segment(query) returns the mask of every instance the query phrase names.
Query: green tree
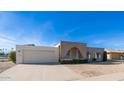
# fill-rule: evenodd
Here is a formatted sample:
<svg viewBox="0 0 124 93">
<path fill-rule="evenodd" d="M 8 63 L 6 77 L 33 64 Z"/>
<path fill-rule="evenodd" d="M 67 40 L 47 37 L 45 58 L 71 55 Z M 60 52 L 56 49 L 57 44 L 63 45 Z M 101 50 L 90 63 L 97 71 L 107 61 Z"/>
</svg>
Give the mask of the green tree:
<svg viewBox="0 0 124 93">
<path fill-rule="evenodd" d="M 15 51 L 11 51 L 9 54 L 9 60 L 14 62 L 15 64 L 16 60 L 16 52 Z"/>
<path fill-rule="evenodd" d="M 107 53 L 106 50 L 103 54 L 103 61 L 107 61 Z"/>
</svg>

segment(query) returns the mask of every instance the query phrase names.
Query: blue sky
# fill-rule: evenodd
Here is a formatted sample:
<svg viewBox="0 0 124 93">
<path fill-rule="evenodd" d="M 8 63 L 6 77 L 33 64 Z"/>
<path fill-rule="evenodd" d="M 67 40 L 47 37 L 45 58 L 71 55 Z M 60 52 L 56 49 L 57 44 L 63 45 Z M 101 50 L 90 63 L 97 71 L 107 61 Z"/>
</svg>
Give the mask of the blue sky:
<svg viewBox="0 0 124 93">
<path fill-rule="evenodd" d="M 16 44 L 24 44 L 33 43 L 37 45 L 45 45 L 45 46 L 49 45 L 51 46 L 56 44 L 61 40 L 71 41 L 78 42 L 83 42 L 88 44 L 88 46 L 97 47 L 109 48 L 118 49 L 124 49 L 124 12 L 0 12 L 0 48 L 5 48 L 9 49 L 13 47 L 14 49 Z"/>
</svg>

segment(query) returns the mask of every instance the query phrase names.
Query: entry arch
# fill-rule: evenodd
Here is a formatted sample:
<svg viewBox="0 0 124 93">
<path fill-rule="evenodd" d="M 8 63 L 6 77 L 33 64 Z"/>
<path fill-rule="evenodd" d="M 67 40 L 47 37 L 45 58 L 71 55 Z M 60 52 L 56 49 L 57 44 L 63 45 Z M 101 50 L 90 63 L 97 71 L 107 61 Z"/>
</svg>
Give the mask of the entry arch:
<svg viewBox="0 0 124 93">
<path fill-rule="evenodd" d="M 83 57 L 79 49 L 80 48 L 75 47 L 73 47 L 69 49 L 66 54 L 66 58 L 73 59 L 79 59 L 83 58 Z"/>
</svg>

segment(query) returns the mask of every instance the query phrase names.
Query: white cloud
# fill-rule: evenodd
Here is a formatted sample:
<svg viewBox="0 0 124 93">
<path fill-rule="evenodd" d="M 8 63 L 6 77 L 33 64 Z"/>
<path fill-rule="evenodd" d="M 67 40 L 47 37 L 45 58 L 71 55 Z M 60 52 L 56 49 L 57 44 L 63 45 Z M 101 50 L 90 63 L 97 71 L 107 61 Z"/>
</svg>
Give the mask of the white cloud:
<svg viewBox="0 0 124 93">
<path fill-rule="evenodd" d="M 21 25 L 18 19 L 18 16 L 16 14 L 9 12 L 10 13 L 6 12 L 0 12 L 0 48 L 6 48 L 8 49 L 15 48 L 15 45 L 19 44 L 19 45 L 23 44 L 27 44 L 31 43 L 29 44 L 44 45 L 48 45 L 48 43 L 47 43 L 43 40 L 45 36 L 44 34 L 49 32 L 54 29 L 52 23 L 49 21 L 43 22 L 41 23 L 37 25 L 39 26 L 35 26 L 37 27 L 32 29 L 32 27 L 29 27 L 32 25 L 27 25 L 27 22 L 25 26 L 26 27 L 19 26 Z M 25 22 L 22 23 L 25 24 Z M 32 24 L 33 26 L 33 23 Z"/>
<path fill-rule="evenodd" d="M 105 42 L 105 40 L 95 40 L 93 41 L 92 42 L 92 43 L 97 44 L 101 44 Z"/>
<path fill-rule="evenodd" d="M 65 32 L 64 36 L 67 37 L 71 34 L 79 30 L 80 28 L 81 27 L 77 27 L 70 29 L 65 31 Z"/>
<path fill-rule="evenodd" d="M 103 46 L 101 47 L 106 48 L 119 49 L 124 49 L 124 38 L 122 36 L 118 36 L 114 37 L 112 36 L 110 37 L 106 37 L 102 38 L 104 37 L 98 38 L 100 37 L 96 38 L 92 39 L 94 38 L 92 38 L 89 43 L 90 43 L 91 46 L 99 47 Z"/>
</svg>

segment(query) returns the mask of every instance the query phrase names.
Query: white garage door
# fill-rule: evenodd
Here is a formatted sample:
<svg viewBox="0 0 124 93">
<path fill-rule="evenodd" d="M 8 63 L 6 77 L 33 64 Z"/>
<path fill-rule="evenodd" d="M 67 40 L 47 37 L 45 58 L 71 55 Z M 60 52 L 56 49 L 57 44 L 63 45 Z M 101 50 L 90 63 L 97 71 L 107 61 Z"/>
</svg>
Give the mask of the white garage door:
<svg viewBox="0 0 124 93">
<path fill-rule="evenodd" d="M 24 61 L 22 62 L 27 63 L 47 63 L 58 62 L 58 58 L 54 50 L 53 51 L 51 50 L 24 50 L 24 57 L 23 55 L 24 59 L 23 58 Z"/>
</svg>

